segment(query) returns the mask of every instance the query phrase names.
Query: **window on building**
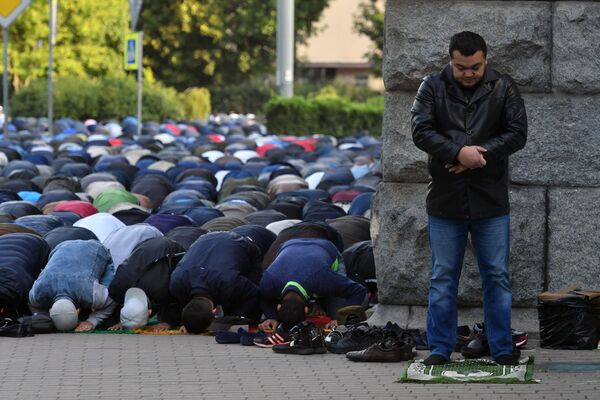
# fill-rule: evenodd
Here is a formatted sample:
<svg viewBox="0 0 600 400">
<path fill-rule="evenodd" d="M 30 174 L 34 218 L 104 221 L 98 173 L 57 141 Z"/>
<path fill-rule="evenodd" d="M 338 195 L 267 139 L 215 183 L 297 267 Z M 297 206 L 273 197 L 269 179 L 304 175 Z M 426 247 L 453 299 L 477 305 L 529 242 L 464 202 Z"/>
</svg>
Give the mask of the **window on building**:
<svg viewBox="0 0 600 400">
<path fill-rule="evenodd" d="M 364 86 L 368 86 L 369 81 L 369 77 L 368 74 L 357 74 L 359 75 L 355 75 L 355 81 L 356 85 Z"/>
</svg>

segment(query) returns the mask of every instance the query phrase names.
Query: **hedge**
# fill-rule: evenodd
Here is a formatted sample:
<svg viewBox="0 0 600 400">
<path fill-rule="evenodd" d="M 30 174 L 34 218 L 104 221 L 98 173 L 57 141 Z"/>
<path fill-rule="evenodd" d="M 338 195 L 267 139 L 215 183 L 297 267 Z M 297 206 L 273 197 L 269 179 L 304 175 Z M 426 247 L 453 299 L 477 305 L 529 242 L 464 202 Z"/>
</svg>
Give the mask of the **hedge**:
<svg viewBox="0 0 600 400">
<path fill-rule="evenodd" d="M 211 107 L 214 113 L 227 113 L 231 112 L 242 113 L 259 113 L 270 99 L 278 95 L 272 77 L 267 77 L 259 77 L 240 83 L 226 83 L 210 86 L 211 102 Z M 294 94 L 301 97 L 310 98 L 333 97 L 340 98 L 355 102 L 364 102 L 373 98 L 383 99 L 382 93 L 371 90 L 367 87 L 344 83 L 330 82 L 308 82 L 294 82 Z"/>
<path fill-rule="evenodd" d="M 55 80 L 54 85 L 54 114 L 56 118 L 68 117 L 81 120 L 88 118 L 105 119 L 120 119 L 129 115 L 135 115 L 137 111 L 137 84 L 135 80 L 130 78 L 111 78 L 92 79 L 77 77 L 62 77 Z M 176 91 L 158 84 L 145 83 L 143 85 L 143 120 L 160 120 L 166 118 L 182 118 L 185 113 L 184 105 Z M 34 81 L 13 96 L 11 102 L 11 114 L 15 116 L 25 116 L 42 117 L 47 115 L 47 80 L 40 79 Z"/>
<path fill-rule="evenodd" d="M 184 106 L 184 117 L 190 120 L 199 119 L 206 120 L 211 112 L 211 95 L 209 90 L 205 88 L 192 87 L 185 90 L 180 96 L 182 102 Z"/>
<path fill-rule="evenodd" d="M 351 102 L 340 98 L 321 98 L 309 99 L 297 96 L 289 98 L 277 97 L 273 98 L 265 105 L 264 110 L 269 131 L 277 134 L 296 135 L 301 135 L 321 133 L 340 137 L 349 135 L 361 131 L 367 131 L 374 135 L 380 135 L 382 127 L 383 111 L 383 98 L 374 98 L 362 103 Z"/>
<path fill-rule="evenodd" d="M 239 113 L 259 113 L 262 108 L 267 101 L 276 95 L 275 86 L 266 79 L 254 79 L 241 83 L 226 83 L 209 86 L 211 97 L 211 108 L 214 113 L 228 113 L 232 112 Z"/>
</svg>

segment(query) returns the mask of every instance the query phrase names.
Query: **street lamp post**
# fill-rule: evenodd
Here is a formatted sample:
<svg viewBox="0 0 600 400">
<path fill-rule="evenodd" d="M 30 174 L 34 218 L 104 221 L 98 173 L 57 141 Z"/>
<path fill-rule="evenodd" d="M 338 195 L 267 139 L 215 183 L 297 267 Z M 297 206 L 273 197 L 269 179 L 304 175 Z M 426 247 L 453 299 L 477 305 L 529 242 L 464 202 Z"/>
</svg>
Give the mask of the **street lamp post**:
<svg viewBox="0 0 600 400">
<path fill-rule="evenodd" d="M 277 54 L 277 69 L 276 82 L 280 96 L 287 97 L 293 96 L 294 68 L 294 48 L 295 42 L 294 37 L 295 33 L 294 24 L 294 0 L 277 0 L 277 34 L 276 38 Z"/>
</svg>

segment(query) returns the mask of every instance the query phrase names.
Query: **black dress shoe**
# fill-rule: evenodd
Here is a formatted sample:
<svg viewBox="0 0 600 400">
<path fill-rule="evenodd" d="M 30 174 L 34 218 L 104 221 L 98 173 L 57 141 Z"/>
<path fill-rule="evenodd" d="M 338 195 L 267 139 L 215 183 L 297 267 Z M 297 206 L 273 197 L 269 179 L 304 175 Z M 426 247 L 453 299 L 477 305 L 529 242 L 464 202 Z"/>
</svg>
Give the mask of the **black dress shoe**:
<svg viewBox="0 0 600 400">
<path fill-rule="evenodd" d="M 366 362 L 395 362 L 406 361 L 414 358 L 416 354 L 413 350 L 415 344 L 408 343 L 408 344 L 398 340 L 384 339 L 382 342 L 371 345 L 367 349 L 359 351 L 353 351 L 346 353 L 346 357 L 351 361 Z"/>
<path fill-rule="evenodd" d="M 426 366 L 438 365 L 442 365 L 448 363 L 449 361 L 448 359 L 440 355 L 436 354 L 432 354 L 424 360 L 423 364 L 428 365 Z"/>
<path fill-rule="evenodd" d="M 495 362 L 500 365 L 510 365 L 514 366 L 519 365 L 519 359 L 513 355 L 502 355 L 494 359 Z"/>
</svg>

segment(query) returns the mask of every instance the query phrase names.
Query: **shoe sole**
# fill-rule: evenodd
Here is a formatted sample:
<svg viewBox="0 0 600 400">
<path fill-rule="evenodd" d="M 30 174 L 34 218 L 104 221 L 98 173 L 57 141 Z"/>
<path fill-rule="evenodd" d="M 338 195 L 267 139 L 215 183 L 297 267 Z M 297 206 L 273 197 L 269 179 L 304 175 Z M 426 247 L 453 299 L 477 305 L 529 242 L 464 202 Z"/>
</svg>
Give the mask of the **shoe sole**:
<svg viewBox="0 0 600 400">
<path fill-rule="evenodd" d="M 513 343 L 515 347 L 521 347 L 528 343 L 528 338 L 521 338 L 523 339 L 513 342 Z"/>
<path fill-rule="evenodd" d="M 397 359 L 367 359 L 353 358 L 347 357 L 349 361 L 360 362 L 376 362 L 383 363 L 388 362 L 390 363 L 395 362 L 399 362 L 408 361 L 414 359 L 415 356 L 411 355 L 410 356 L 406 355 L 408 356 L 403 356 Z"/>
<path fill-rule="evenodd" d="M 368 346 L 364 347 L 357 347 L 340 349 L 332 348 L 328 348 L 327 350 L 332 353 L 337 354 L 345 354 L 352 351 L 359 351 L 364 350 L 370 346 L 369 344 Z"/>
<path fill-rule="evenodd" d="M 276 344 L 270 344 L 272 343 L 267 344 L 259 343 L 254 342 L 254 345 L 263 348 L 271 348 Z M 290 342 L 282 342 L 280 343 L 275 343 L 278 344 L 287 344 Z"/>
<path fill-rule="evenodd" d="M 319 354 L 323 354 L 327 352 L 327 348 L 296 348 L 292 351 L 285 351 L 290 349 L 288 347 L 284 350 L 279 350 L 276 348 L 271 349 L 276 353 L 281 354 L 305 355 Z"/>
</svg>

